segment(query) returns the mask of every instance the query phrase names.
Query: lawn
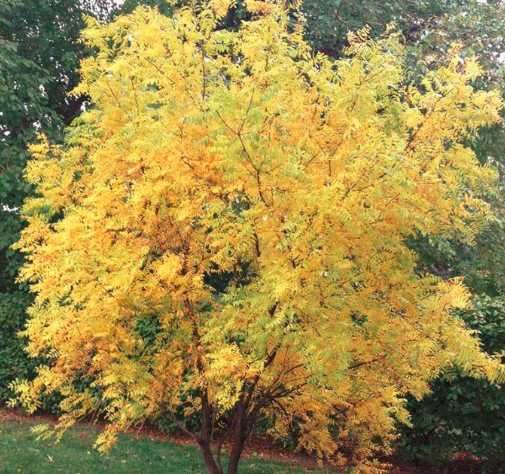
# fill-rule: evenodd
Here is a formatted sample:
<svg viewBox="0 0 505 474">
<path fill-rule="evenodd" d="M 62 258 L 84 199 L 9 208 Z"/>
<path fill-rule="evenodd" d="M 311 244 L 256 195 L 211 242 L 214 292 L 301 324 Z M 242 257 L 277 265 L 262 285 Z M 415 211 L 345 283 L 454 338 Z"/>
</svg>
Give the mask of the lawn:
<svg viewBox="0 0 505 474">
<path fill-rule="evenodd" d="M 68 474 L 120 474 L 145 474 L 170 473 L 179 474 L 204 472 L 198 451 L 192 446 L 177 445 L 168 442 L 129 435 L 123 435 L 108 456 L 101 456 L 91 447 L 97 431 L 90 427 L 79 427 L 69 431 L 60 443 L 55 445 L 54 442 L 39 441 L 31 431 L 32 424 L 25 421 L 0 421 L 0 473 L 45 474 L 63 473 Z M 243 460 L 240 471 L 241 474 L 281 474 L 285 473 L 300 474 L 309 472 L 294 466 L 277 463 L 251 457 Z"/>
</svg>

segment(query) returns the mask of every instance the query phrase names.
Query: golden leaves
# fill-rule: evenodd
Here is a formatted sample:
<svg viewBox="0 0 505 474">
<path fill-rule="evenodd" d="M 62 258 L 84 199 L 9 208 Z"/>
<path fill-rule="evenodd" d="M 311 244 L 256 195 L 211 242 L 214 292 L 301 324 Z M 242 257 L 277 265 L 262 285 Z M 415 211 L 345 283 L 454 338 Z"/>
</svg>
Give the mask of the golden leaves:
<svg viewBox="0 0 505 474">
<path fill-rule="evenodd" d="M 169 281 L 173 281 L 177 276 L 182 268 L 182 264 L 181 260 L 178 256 L 174 255 L 166 255 L 160 262 L 157 266 L 157 273 L 161 279 Z"/>
<path fill-rule="evenodd" d="M 211 0 L 210 2 L 210 6 L 215 13 L 218 19 L 219 18 L 223 18 L 228 12 L 230 8 L 234 6 L 235 2 L 234 0 Z"/>
<path fill-rule="evenodd" d="M 260 14 L 264 15 L 272 12 L 274 8 L 273 2 L 258 0 L 246 0 L 246 6 L 248 10 L 253 13 Z"/>
</svg>

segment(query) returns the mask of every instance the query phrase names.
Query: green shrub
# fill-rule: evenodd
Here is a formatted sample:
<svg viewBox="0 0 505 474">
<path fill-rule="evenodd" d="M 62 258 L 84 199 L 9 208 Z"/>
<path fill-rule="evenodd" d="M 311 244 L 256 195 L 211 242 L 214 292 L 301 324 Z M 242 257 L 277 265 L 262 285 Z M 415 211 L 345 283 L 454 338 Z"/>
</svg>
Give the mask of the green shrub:
<svg viewBox="0 0 505 474">
<path fill-rule="evenodd" d="M 8 385 L 17 378 L 31 377 L 35 367 L 35 362 L 28 357 L 24 350 L 26 342 L 23 338 L 19 337 L 17 333 L 22 330 L 26 319 L 26 309 L 30 302 L 30 296 L 23 292 L 15 292 L 11 293 L 0 293 L 0 400 L 0 404 L 4 404 L 12 395 Z"/>
<path fill-rule="evenodd" d="M 498 470 L 505 460 L 505 388 L 465 376 L 456 369 L 452 369 L 432 383 L 432 394 L 419 401 L 409 399 L 409 408 L 412 415 L 412 428 L 404 428 L 400 446 L 401 454 L 410 459 L 432 464 L 444 464 L 459 452 L 469 452 L 485 461 L 485 472 L 504 472 Z M 482 296 L 474 302 L 474 309 L 460 314 L 466 323 L 479 334 L 485 349 L 492 354 L 505 350 L 505 298 Z"/>
</svg>

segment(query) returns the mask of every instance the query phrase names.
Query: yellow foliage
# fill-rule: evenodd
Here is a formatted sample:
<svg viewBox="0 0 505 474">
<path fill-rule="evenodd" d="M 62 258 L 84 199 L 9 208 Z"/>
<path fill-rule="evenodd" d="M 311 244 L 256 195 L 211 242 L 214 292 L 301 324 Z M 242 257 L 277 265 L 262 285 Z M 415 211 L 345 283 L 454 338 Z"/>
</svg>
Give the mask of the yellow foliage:
<svg viewBox="0 0 505 474">
<path fill-rule="evenodd" d="M 272 13 L 272 12 L 274 8 L 274 4 L 270 2 L 261 0 L 246 0 L 246 6 L 249 11 L 255 13 L 263 14 L 267 14 Z"/>
<path fill-rule="evenodd" d="M 212 9 L 215 13 L 218 18 L 222 18 L 225 17 L 229 10 L 234 4 L 235 2 L 232 0 L 212 0 L 210 3 Z"/>
<path fill-rule="evenodd" d="M 450 364 L 458 363 L 473 375 L 497 377 L 500 364 L 482 354 L 476 340 L 450 312 L 467 304 L 468 296 L 460 280 L 446 282 L 416 272 L 416 257 L 406 246 L 405 239 L 414 234 L 457 234 L 470 242 L 489 212 L 478 193 L 495 178 L 494 170 L 480 165 L 464 141 L 481 127 L 498 122 L 501 103 L 498 92 L 473 91 L 471 83 L 481 70 L 473 60 L 463 63 L 453 50 L 445 66 L 426 75 L 422 90 L 404 84 L 402 48 L 395 37 L 371 42 L 364 31 L 352 36 L 348 58 L 336 61 L 310 51 L 298 29 L 290 34 L 287 18 L 276 2 L 247 2 L 256 17 L 233 32 L 214 28 L 232 2 L 213 1 L 199 14 L 185 8 L 170 19 L 144 7 L 105 26 L 90 22 L 83 37 L 97 53 L 82 62 L 82 81 L 74 93 L 88 95 L 94 104 L 71 129 L 65 146 L 50 146 L 44 138 L 32 148 L 33 158 L 26 175 L 40 193 L 23 208 L 28 225 L 18 246 L 28 254 L 21 278 L 29 281 L 36 296 L 27 330 L 30 353 L 50 358 L 33 383 L 15 384 L 20 400 L 33 409 L 44 391 L 64 393 L 63 424 L 102 408 L 110 426 L 96 443 L 107 450 L 120 430 L 183 406 L 184 413 L 212 414 L 216 430 L 223 429 L 231 411 L 246 406 L 247 416 L 273 415 L 272 435 L 284 435 L 295 422 L 299 424 L 299 445 L 321 456 L 340 458 L 354 442 L 352 463 L 364 469 L 394 437 L 394 417 L 407 421 L 402 402 L 406 394 L 424 395 L 430 379 Z M 331 423 L 338 423 L 338 437 L 330 435 Z M 74 383 L 84 375 L 92 386 Z"/>
</svg>

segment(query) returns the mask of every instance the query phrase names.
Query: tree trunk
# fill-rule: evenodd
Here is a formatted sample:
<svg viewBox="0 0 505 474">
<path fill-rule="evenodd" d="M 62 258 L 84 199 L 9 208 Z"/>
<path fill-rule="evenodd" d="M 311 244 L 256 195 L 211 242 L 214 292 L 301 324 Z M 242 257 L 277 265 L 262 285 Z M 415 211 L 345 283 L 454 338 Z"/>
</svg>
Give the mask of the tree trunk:
<svg viewBox="0 0 505 474">
<path fill-rule="evenodd" d="M 247 436 L 246 433 L 247 432 L 245 424 L 247 419 L 246 412 L 247 406 L 242 398 L 237 404 L 235 417 L 233 427 L 232 438 L 232 442 L 227 472 L 229 474 L 237 474 L 239 462 L 241 457 Z"/>
<path fill-rule="evenodd" d="M 228 465 L 227 474 L 238 474 L 238 467 L 239 463 L 243 450 L 244 446 L 244 442 L 243 438 L 237 439 L 239 440 L 234 440 L 230 453 L 229 463 Z"/>
<path fill-rule="evenodd" d="M 217 463 L 213 455 L 210 444 L 205 442 L 200 442 L 199 444 L 200 448 L 208 474 L 223 474 L 223 471 Z"/>
<path fill-rule="evenodd" d="M 213 428 L 211 418 L 212 417 L 211 413 L 212 409 L 209 403 L 207 389 L 205 388 L 202 392 L 201 398 L 202 404 L 202 423 L 200 435 L 197 438 L 203 457 L 208 474 L 224 474 L 219 462 L 216 459 L 212 452 L 212 434 Z M 197 364 L 200 372 L 203 373 L 203 366 L 201 360 L 198 360 Z"/>
</svg>

